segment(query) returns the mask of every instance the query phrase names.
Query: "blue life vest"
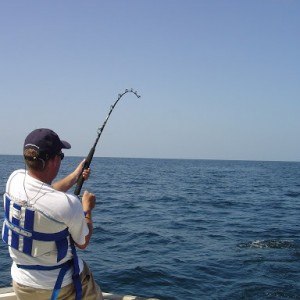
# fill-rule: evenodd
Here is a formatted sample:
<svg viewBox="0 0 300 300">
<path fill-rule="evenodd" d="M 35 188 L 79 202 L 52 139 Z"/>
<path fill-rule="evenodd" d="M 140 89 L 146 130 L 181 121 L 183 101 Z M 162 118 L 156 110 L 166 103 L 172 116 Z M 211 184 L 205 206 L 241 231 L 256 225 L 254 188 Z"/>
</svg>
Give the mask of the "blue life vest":
<svg viewBox="0 0 300 300">
<path fill-rule="evenodd" d="M 57 263 L 67 256 L 69 241 L 72 251 L 73 259 L 58 265 L 51 266 L 33 265 L 24 265 L 16 264 L 19 268 L 35 270 L 49 270 L 60 269 L 60 270 L 52 295 L 51 300 L 57 299 L 65 275 L 69 268 L 73 266 L 74 270 L 72 278 L 76 291 L 76 300 L 82 299 L 82 292 L 81 281 L 79 275 L 80 272 L 76 250 L 74 243 L 70 235 L 67 227 L 61 223 L 51 219 L 41 212 L 33 208 L 25 205 L 21 205 L 12 200 L 6 192 L 4 195 L 4 203 L 5 217 L 2 230 L 2 240 L 11 247 L 32 257 L 37 257 L 48 252 L 53 251 L 57 251 Z M 39 227 L 43 229 L 40 232 Z"/>
</svg>

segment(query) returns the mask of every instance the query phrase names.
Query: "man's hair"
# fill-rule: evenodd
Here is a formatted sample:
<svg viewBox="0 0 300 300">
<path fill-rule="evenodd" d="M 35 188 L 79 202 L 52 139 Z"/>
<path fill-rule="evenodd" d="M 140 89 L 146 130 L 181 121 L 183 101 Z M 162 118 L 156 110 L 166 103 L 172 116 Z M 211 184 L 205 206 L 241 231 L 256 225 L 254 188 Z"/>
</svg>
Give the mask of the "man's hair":
<svg viewBox="0 0 300 300">
<path fill-rule="evenodd" d="M 47 163 L 47 161 L 39 157 L 39 152 L 35 149 L 24 149 L 24 156 L 25 162 L 28 168 L 37 171 L 43 171 Z"/>
</svg>

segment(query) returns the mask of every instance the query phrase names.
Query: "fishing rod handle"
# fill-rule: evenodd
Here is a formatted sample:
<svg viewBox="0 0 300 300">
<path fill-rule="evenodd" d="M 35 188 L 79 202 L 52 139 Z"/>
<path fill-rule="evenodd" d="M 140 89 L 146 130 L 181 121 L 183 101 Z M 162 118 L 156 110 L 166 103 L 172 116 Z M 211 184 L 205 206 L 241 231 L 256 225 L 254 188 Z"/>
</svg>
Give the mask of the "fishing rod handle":
<svg viewBox="0 0 300 300">
<path fill-rule="evenodd" d="M 85 180 L 83 177 L 83 172 L 84 170 L 89 168 L 91 162 L 95 151 L 95 147 L 96 146 L 92 147 L 87 157 L 86 157 L 82 171 L 77 181 L 76 188 L 75 186 L 74 194 L 78 196 L 80 194 L 81 190 L 82 187 Z"/>
<path fill-rule="evenodd" d="M 77 196 L 80 194 L 82 186 L 84 182 L 84 177 L 83 179 L 82 173 L 77 181 L 76 188 L 75 186 L 74 194 Z"/>
</svg>

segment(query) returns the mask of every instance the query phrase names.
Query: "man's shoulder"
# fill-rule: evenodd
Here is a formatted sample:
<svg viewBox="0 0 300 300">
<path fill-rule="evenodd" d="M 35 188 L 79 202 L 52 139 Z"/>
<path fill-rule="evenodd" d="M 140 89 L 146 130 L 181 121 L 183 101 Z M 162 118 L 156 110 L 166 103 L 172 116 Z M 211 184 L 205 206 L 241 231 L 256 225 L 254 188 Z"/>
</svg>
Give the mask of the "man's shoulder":
<svg viewBox="0 0 300 300">
<path fill-rule="evenodd" d="M 10 174 L 10 175 L 7 181 L 6 186 L 6 191 L 7 193 L 12 183 L 15 186 L 21 186 L 23 183 L 26 172 L 24 169 L 19 169 L 14 171 Z"/>
<path fill-rule="evenodd" d="M 24 176 L 26 172 L 25 169 L 18 169 L 14 171 L 13 171 L 10 175 L 8 180 L 12 180 L 11 179 L 16 177 L 18 176 L 22 177 Z"/>
</svg>

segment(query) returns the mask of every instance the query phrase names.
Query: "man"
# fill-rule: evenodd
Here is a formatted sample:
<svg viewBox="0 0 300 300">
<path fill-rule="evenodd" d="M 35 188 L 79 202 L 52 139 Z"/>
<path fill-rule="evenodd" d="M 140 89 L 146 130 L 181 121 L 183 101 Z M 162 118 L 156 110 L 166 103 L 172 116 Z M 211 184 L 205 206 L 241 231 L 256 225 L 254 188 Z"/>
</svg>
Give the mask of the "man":
<svg viewBox="0 0 300 300">
<path fill-rule="evenodd" d="M 103 299 L 100 288 L 95 282 L 91 273 L 85 262 L 77 257 L 76 248 L 84 249 L 88 246 L 93 230 L 92 211 L 95 206 L 95 195 L 86 191 L 83 193 L 82 204 L 76 196 L 65 192 L 75 184 L 82 170 L 84 161 L 69 175 L 60 181 L 52 183 L 58 173 L 64 155 L 61 150 L 72 148 L 69 143 L 61 140 L 56 133 L 49 129 L 42 128 L 33 131 L 25 138 L 23 153 L 27 169 L 14 171 L 8 179 L 4 196 L 5 220 L 3 225 L 2 238 L 9 246 L 10 255 L 13 261 L 11 271 L 13 282 L 13 287 L 18 299 L 24 300 L 65 299 L 81 299 L 94 300 Z M 84 179 L 88 177 L 89 169 L 83 172 Z"/>
</svg>

